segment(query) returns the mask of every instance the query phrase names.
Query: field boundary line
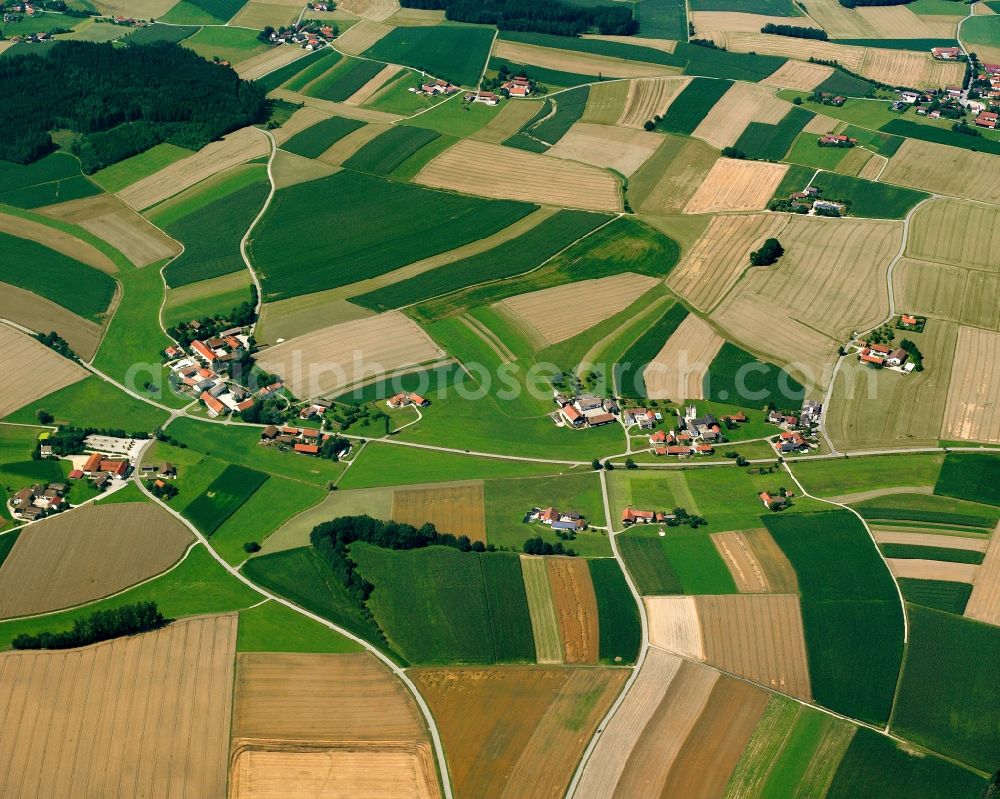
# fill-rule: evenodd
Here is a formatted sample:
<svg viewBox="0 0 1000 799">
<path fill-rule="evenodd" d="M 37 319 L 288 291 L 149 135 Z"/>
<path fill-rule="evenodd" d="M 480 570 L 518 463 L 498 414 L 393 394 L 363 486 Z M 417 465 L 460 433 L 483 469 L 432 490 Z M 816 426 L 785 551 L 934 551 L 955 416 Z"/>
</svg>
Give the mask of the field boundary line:
<svg viewBox="0 0 1000 799">
<path fill-rule="evenodd" d="M 255 319 L 250 330 L 250 335 L 252 336 L 259 321 L 263 303 L 263 292 L 261 282 L 247 254 L 247 247 L 251 234 L 268 209 L 276 192 L 276 185 L 273 174 L 273 165 L 278 149 L 276 141 L 272 133 L 266 130 L 257 128 L 267 137 L 270 149 L 267 165 L 267 173 L 270 189 L 261 209 L 251 222 L 240 241 L 240 253 L 246 267 L 249 271 L 257 293 L 257 302 L 254 309 L 255 313 Z"/>
</svg>

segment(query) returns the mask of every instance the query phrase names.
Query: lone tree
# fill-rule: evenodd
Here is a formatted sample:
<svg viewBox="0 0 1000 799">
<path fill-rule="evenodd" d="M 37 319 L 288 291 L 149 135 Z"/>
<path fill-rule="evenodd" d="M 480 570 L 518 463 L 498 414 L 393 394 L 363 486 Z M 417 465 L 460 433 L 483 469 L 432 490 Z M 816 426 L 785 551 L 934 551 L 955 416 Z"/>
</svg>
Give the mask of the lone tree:
<svg viewBox="0 0 1000 799">
<path fill-rule="evenodd" d="M 780 242 L 775 238 L 768 238 L 758 250 L 751 252 L 750 257 L 750 262 L 752 266 L 766 266 L 774 263 L 784 254 L 784 250 Z"/>
</svg>

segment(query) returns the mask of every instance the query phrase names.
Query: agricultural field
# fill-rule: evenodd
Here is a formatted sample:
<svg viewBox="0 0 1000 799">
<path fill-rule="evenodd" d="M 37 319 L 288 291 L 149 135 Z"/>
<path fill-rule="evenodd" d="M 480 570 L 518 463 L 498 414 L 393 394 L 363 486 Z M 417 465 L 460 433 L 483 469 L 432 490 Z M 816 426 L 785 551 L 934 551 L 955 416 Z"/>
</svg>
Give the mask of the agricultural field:
<svg viewBox="0 0 1000 799">
<path fill-rule="evenodd" d="M 680 213 L 698 189 L 714 166 L 718 157 L 718 152 L 699 140 L 669 134 L 657 151 L 630 179 L 627 194 L 629 204 L 646 214 Z"/>
<path fill-rule="evenodd" d="M 392 490 L 390 518 L 395 521 L 410 524 L 418 528 L 426 523 L 434 524 L 439 532 L 468 536 L 471 540 L 486 542 L 486 526 L 483 481 L 469 483 L 437 484 L 433 486 Z"/>
<path fill-rule="evenodd" d="M 795 572 L 787 558 L 767 530 L 763 528 L 741 531 L 730 531 L 711 534 L 712 541 L 729 570 L 740 593 L 763 593 L 796 594 L 798 590 L 798 582 Z"/>
<path fill-rule="evenodd" d="M 28 165 L 0 162 L 0 173 L 3 189 L 0 193 L 0 203 L 21 208 L 32 208 L 99 194 L 101 189 L 90 179 L 82 175 L 78 160 L 67 153 L 55 152 Z"/>
<path fill-rule="evenodd" d="M 718 150 L 737 143 L 747 126 L 753 122 L 775 124 L 781 121 L 789 109 L 787 103 L 774 97 L 773 90 L 761 85 L 740 82 L 733 84 L 690 134 L 695 137 L 703 139 Z"/>
<path fill-rule="evenodd" d="M 24 334 L 6 325 L 0 325 L 0 360 L 14 379 L 5 389 L 0 406 L 0 417 L 6 417 L 21 408 L 84 379 L 87 375 L 86 371 L 73 362 L 58 355 L 47 347 Z M 31 370 L 18 369 L 18 365 L 31 362 L 37 367 Z"/>
<path fill-rule="evenodd" d="M 660 145 L 663 137 L 655 133 L 594 124 L 581 121 L 574 124 L 555 146 L 546 151 L 549 155 L 612 169 L 626 176 L 630 176 L 650 158 Z"/>
<path fill-rule="evenodd" d="M 725 342 L 707 323 L 694 314 L 688 314 L 648 364 L 643 373 L 647 396 L 656 399 L 704 399 L 704 381 L 710 365 Z"/>
<path fill-rule="evenodd" d="M 991 541 L 981 565 L 977 571 L 971 593 L 967 595 L 967 602 L 955 612 L 963 613 L 968 618 L 999 626 L 1000 618 L 1000 538 L 995 541 Z"/>
<path fill-rule="evenodd" d="M 889 162 L 881 177 L 882 181 L 911 187 L 916 189 L 991 203 L 1000 202 L 997 178 L 1000 177 L 1000 164 L 995 156 L 987 153 L 977 153 L 945 145 L 908 138 Z"/>
<path fill-rule="evenodd" d="M 693 214 L 728 211 L 748 211 L 763 210 L 781 182 L 787 169 L 785 165 L 753 161 L 719 158 L 704 180 L 684 207 L 684 213 Z"/>
<path fill-rule="evenodd" d="M 205 534 L 210 535 L 224 522 L 239 509 L 268 478 L 268 475 L 240 465 L 229 464 L 205 490 L 204 494 L 197 496 L 185 506 L 184 513 Z"/>
<path fill-rule="evenodd" d="M 1000 419 L 995 410 L 995 398 L 1000 386 L 1000 375 L 996 367 L 998 357 L 997 348 L 1000 343 L 1000 333 L 970 327 L 960 326 L 955 353 L 956 367 L 953 371 L 941 431 L 941 437 L 948 440 L 967 440 L 1000 443 Z"/>
<path fill-rule="evenodd" d="M 493 39 L 492 31 L 483 27 L 442 25 L 425 27 L 406 27 L 396 28 L 380 39 L 364 52 L 367 57 L 381 61 L 406 65 L 459 85 L 475 86 L 485 65 Z"/>
</svg>

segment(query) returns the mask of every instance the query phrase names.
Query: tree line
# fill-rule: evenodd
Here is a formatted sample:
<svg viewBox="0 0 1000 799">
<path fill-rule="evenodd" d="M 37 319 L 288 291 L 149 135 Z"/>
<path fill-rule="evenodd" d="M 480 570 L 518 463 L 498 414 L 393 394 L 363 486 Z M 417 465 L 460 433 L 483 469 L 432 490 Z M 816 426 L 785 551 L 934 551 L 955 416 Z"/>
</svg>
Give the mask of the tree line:
<svg viewBox="0 0 1000 799">
<path fill-rule="evenodd" d="M 0 59 L 0 159 L 24 164 L 38 159 L 55 148 L 49 131 L 64 128 L 78 134 L 72 147 L 87 174 L 166 141 L 195 150 L 236 128 L 264 120 L 268 114 L 264 88 L 240 79 L 233 69 L 210 62 L 176 43 L 160 42 L 138 46 L 116 47 L 109 43 L 59 41 L 44 56 L 33 53 Z"/>
<path fill-rule="evenodd" d="M 124 605 L 115 609 L 97 611 L 85 617 L 76 619 L 71 630 L 59 632 L 44 631 L 37 634 L 22 633 L 13 638 L 12 647 L 17 650 L 40 649 L 68 649 L 87 645 L 110 639 L 154 630 L 164 626 L 169 622 L 160 612 L 155 602 L 150 601 Z"/>
<path fill-rule="evenodd" d="M 761 33 L 797 38 L 824 40 L 828 40 L 828 33 L 824 30 L 819 28 L 767 23 L 761 29 Z"/>
<path fill-rule="evenodd" d="M 841 6 L 847 8 L 904 5 L 914 1 L 912 0 L 839 0 Z"/>
<path fill-rule="evenodd" d="M 600 5 L 589 7 L 576 6 L 556 0 L 400 0 L 403 7 L 425 9 L 444 9 L 448 20 L 495 25 L 501 30 L 534 32 L 565 36 L 577 36 L 594 30 L 605 35 L 632 35 L 639 31 L 639 23 L 635 19 L 630 5 Z"/>
</svg>

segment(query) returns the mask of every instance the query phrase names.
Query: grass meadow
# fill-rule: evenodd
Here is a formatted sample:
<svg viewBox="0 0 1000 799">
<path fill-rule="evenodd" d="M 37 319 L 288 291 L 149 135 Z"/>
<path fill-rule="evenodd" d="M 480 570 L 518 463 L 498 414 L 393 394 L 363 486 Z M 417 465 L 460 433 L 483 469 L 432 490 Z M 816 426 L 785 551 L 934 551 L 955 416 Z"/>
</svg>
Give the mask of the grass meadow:
<svg viewBox="0 0 1000 799">
<path fill-rule="evenodd" d="M 752 159 L 777 161 L 784 158 L 796 137 L 815 115 L 810 111 L 793 105 L 778 124 L 751 122 L 740 136 L 734 146 Z"/>
<path fill-rule="evenodd" d="M 683 590 L 680 581 L 671 566 L 659 538 L 641 535 L 637 532 L 617 536 L 617 544 L 639 592 L 644 595 L 659 595 L 682 594 Z"/>
<path fill-rule="evenodd" d="M 835 496 L 871 490 L 898 487 L 918 487 L 935 485 L 945 456 L 936 453 L 836 459 L 820 462 L 797 461 L 794 472 L 811 494 L 818 496 Z"/>
<path fill-rule="evenodd" d="M 633 663 L 637 657 L 641 641 L 641 630 L 638 610 L 618 563 L 612 558 L 591 559 L 588 564 L 597 602 L 599 621 L 599 655 L 602 662 L 618 664 Z"/>
<path fill-rule="evenodd" d="M 56 424 L 70 424 L 100 428 L 123 429 L 130 432 L 150 432 L 167 420 L 168 415 L 166 411 L 126 395 L 110 384 L 94 376 L 90 376 L 25 406 L 6 417 L 5 421 L 26 424 L 36 424 L 36 411 L 43 408 L 54 416 Z"/>
<path fill-rule="evenodd" d="M 208 487 L 205 493 L 194 498 L 185 508 L 185 515 L 203 532 L 210 536 L 227 519 L 239 509 L 268 478 L 267 474 L 231 463 Z"/>
<path fill-rule="evenodd" d="M 727 341 L 709 366 L 705 379 L 705 392 L 710 400 L 718 402 L 734 402 L 742 406 L 759 409 L 766 406 L 783 408 L 798 409 L 804 396 L 804 387 L 782 368 L 763 362 L 741 348 Z M 755 364 L 765 364 L 766 369 L 758 369 Z"/>
<path fill-rule="evenodd" d="M 304 92 L 310 96 L 335 102 L 342 102 L 347 99 L 379 73 L 386 65 L 382 62 L 351 58 L 347 58 L 337 62 L 334 67 L 304 88 Z"/>
<path fill-rule="evenodd" d="M 260 605 L 240 612 L 239 616 L 236 648 L 238 652 L 291 652 L 314 653 L 348 653 L 364 651 L 361 645 L 313 620 L 275 601 L 268 601 Z"/>
<path fill-rule="evenodd" d="M 963 614 L 971 594 L 972 588 L 971 584 L 939 580 L 926 580 L 910 578 L 897 578 L 906 602 L 959 615 Z"/>
<path fill-rule="evenodd" d="M 694 78 L 674 100 L 657 125 L 657 130 L 677 134 L 690 135 L 707 115 L 714 105 L 732 87 L 732 82 L 727 80 L 711 80 L 703 78 Z"/>
<path fill-rule="evenodd" d="M 364 145 L 344 162 L 344 167 L 381 176 L 387 176 L 411 156 L 441 135 L 430 129 L 407 126 L 395 126 Z"/>
<path fill-rule="evenodd" d="M 91 178 L 107 192 L 115 193 L 175 162 L 192 154 L 191 150 L 164 142 L 157 145 L 141 153 L 117 162 L 94 173 Z"/>
<path fill-rule="evenodd" d="M 985 454 L 963 454 L 949 453 L 946 457 L 935 487 L 935 494 L 958 498 L 996 506 L 1000 506 L 1000 456 Z"/>
<path fill-rule="evenodd" d="M 376 60 L 409 66 L 439 78 L 464 86 L 476 86 L 491 49 L 494 33 L 492 27 L 465 25 L 438 25 L 425 27 L 402 27 L 394 29 L 365 52 L 366 56 Z"/>
<path fill-rule="evenodd" d="M 316 158 L 324 152 L 337 141 L 352 132 L 364 126 L 364 121 L 334 116 L 319 122 L 294 135 L 283 144 L 281 149 L 308 158 Z"/>
</svg>

